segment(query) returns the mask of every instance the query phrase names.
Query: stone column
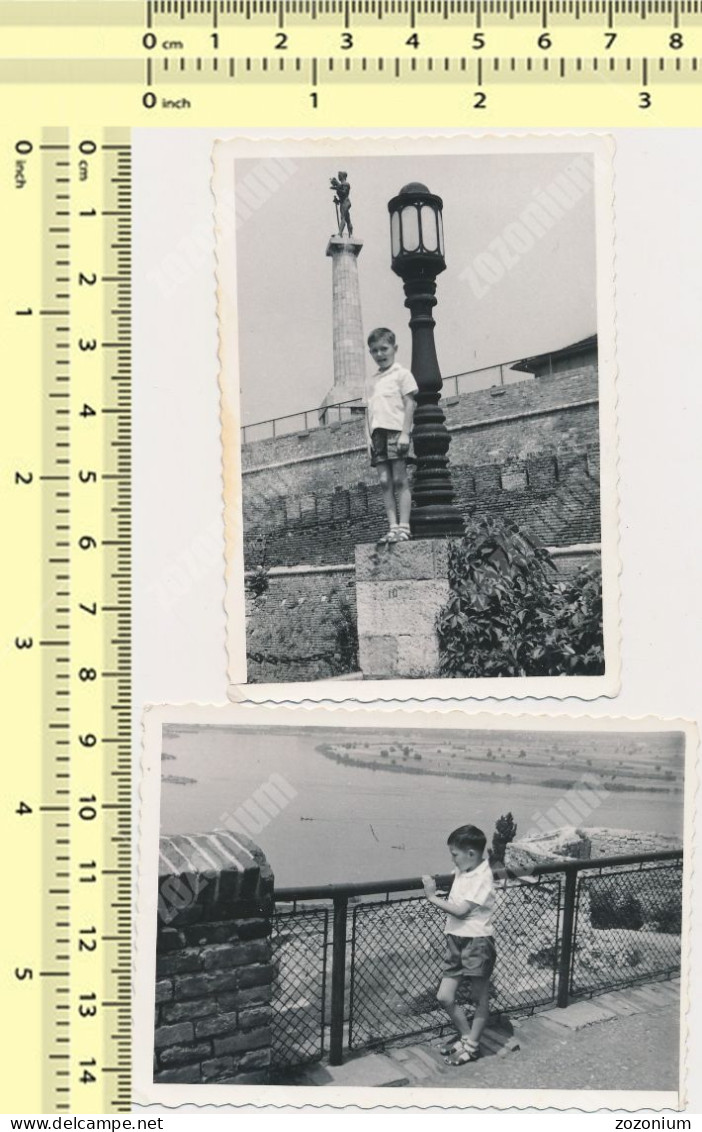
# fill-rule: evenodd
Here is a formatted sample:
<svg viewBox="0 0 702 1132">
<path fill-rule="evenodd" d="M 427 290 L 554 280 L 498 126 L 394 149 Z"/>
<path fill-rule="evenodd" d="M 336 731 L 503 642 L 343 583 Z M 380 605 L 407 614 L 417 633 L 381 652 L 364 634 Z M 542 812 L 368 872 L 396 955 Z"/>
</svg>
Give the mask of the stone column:
<svg viewBox="0 0 702 1132">
<path fill-rule="evenodd" d="M 220 830 L 211 834 L 168 836 L 160 840 L 154 1051 L 154 1082 L 259 1084 L 268 1082 L 272 1039 L 272 1011 L 269 1005 L 276 971 L 271 959 L 270 918 L 274 905 L 272 872 L 261 850 L 245 837 Z"/>
<path fill-rule="evenodd" d="M 332 258 L 333 348 L 334 383 L 322 402 L 320 417 L 326 423 L 325 407 L 341 402 L 365 397 L 366 347 L 363 330 L 357 260 L 364 243 L 359 239 L 331 236 L 325 253 Z"/>
<path fill-rule="evenodd" d="M 359 664 L 365 678 L 430 678 L 439 676 L 439 642 L 435 624 L 437 615 L 448 599 L 450 591 L 448 576 L 448 541 L 427 539 L 393 544 L 383 547 L 373 544 L 361 544 L 356 547 L 356 592 L 359 644 Z"/>
</svg>

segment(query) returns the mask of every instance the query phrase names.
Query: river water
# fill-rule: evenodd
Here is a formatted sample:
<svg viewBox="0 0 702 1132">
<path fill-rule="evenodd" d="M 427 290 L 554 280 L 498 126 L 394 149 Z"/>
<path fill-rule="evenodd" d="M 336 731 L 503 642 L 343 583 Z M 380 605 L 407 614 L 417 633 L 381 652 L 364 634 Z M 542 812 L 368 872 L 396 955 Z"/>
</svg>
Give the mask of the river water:
<svg viewBox="0 0 702 1132">
<path fill-rule="evenodd" d="M 332 761 L 315 749 L 321 738 L 313 733 L 241 732 L 219 728 L 201 728 L 197 733 L 184 731 L 164 738 L 164 753 L 173 756 L 162 761 L 163 775 L 195 779 L 190 783 L 162 782 L 161 827 L 163 833 L 208 832 L 226 827 L 230 816 L 273 776 L 290 800 L 261 828 L 252 828 L 250 835 L 265 852 L 274 871 L 277 887 L 411 877 L 426 872 L 451 871 L 445 838 L 454 827 L 470 822 L 479 826 L 490 836 L 499 815 L 511 810 L 518 825 L 518 836 L 526 834 L 540 817 L 565 796 L 562 789 L 532 784 L 494 784 L 345 766 Z M 682 835 L 682 794 L 612 793 L 581 824 Z"/>
</svg>

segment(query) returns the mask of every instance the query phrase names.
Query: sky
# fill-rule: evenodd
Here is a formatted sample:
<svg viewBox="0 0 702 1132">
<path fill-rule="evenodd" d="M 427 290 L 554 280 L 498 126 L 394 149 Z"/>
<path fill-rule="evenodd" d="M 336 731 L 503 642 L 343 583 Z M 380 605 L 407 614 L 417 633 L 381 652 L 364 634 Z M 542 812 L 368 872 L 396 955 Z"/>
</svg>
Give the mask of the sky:
<svg viewBox="0 0 702 1132">
<path fill-rule="evenodd" d="M 490 285 L 481 275 L 473 286 L 466 270 L 503 235 L 539 191 L 548 193 L 553 180 L 573 162 L 573 153 L 354 157 L 345 162 L 326 157 L 295 158 L 296 171 L 237 231 L 237 272 L 242 418 L 245 425 L 319 406 L 333 383 L 332 328 L 332 260 L 325 255 L 329 238 L 337 230 L 329 178 L 344 168 L 350 178 L 354 237 L 364 241 L 358 262 L 364 332 L 382 324 L 396 330 L 400 362 L 410 364 L 411 344 L 401 279 L 391 271 L 388 202 L 409 181 L 420 181 L 442 197 L 447 268 L 437 279 L 436 340 L 441 373 L 445 376 L 560 348 L 596 332 L 594 195 L 588 191 L 527 250 L 512 258 L 499 281 Z M 235 174 L 244 178 L 258 162 L 238 159 Z M 375 368 L 368 356 L 369 373 Z"/>
</svg>

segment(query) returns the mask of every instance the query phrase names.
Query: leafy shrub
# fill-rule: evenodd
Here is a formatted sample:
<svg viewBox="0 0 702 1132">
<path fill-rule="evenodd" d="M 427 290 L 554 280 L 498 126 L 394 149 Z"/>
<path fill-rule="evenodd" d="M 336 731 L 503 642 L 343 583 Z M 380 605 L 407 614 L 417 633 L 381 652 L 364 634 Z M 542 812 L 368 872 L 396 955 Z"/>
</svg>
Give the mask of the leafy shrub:
<svg viewBox="0 0 702 1132">
<path fill-rule="evenodd" d="M 491 866 L 504 864 L 506 848 L 515 838 L 517 831 L 517 826 L 513 819 L 513 813 L 509 812 L 497 819 L 495 830 L 492 837 L 492 846 L 488 853 Z"/>
<path fill-rule="evenodd" d="M 570 579 L 561 579 L 547 550 L 534 543 L 511 522 L 484 517 L 470 519 L 464 538 L 449 544 L 449 566 L 450 598 L 437 617 L 441 675 L 455 677 L 593 675 L 604 673 L 601 577 L 599 571 L 587 567 Z"/>
<path fill-rule="evenodd" d="M 260 565 L 248 573 L 246 580 L 246 588 L 254 597 L 260 597 L 268 591 L 270 583 L 268 570 L 264 565 Z"/>
<path fill-rule="evenodd" d="M 641 903 L 631 891 L 614 879 L 608 882 L 601 883 L 590 890 L 590 920 L 593 928 L 600 929 L 622 928 L 632 930 L 640 930 L 644 923 L 644 916 Z"/>
<path fill-rule="evenodd" d="M 667 934 L 680 934 L 682 929 L 682 904 L 680 898 L 672 896 L 658 906 L 653 913 L 652 922 L 656 931 Z"/>
<path fill-rule="evenodd" d="M 249 565 L 254 558 L 255 563 L 247 573 L 245 584 L 246 590 L 255 597 L 260 597 L 269 590 L 269 571 L 267 565 L 267 539 L 265 535 L 249 540 L 245 545 L 245 558 Z"/>
</svg>

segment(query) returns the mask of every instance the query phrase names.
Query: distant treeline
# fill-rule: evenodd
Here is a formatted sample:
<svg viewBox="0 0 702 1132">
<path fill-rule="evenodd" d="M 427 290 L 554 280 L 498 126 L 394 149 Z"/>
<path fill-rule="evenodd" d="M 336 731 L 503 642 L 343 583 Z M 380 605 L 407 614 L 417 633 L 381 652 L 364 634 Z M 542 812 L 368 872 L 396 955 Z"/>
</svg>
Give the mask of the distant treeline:
<svg viewBox="0 0 702 1132">
<path fill-rule="evenodd" d="M 318 744 L 316 749 L 326 757 L 336 762 L 367 769 L 439 777 L 450 777 L 462 780 L 527 784 L 551 788 L 570 789 L 581 784 L 579 779 L 551 778 L 536 781 L 516 776 L 510 773 L 502 775 L 495 772 L 478 772 L 462 771 L 455 769 L 435 770 L 415 761 L 408 761 L 413 756 L 402 756 L 402 762 L 396 761 L 396 756 L 390 755 L 387 759 L 363 758 L 355 758 L 348 754 L 339 752 L 332 749 L 333 744 Z M 597 786 L 605 791 L 618 792 L 637 792 L 665 794 L 672 791 L 681 792 L 681 787 L 674 785 L 667 787 L 649 786 L 618 782 L 602 782 Z"/>
</svg>

